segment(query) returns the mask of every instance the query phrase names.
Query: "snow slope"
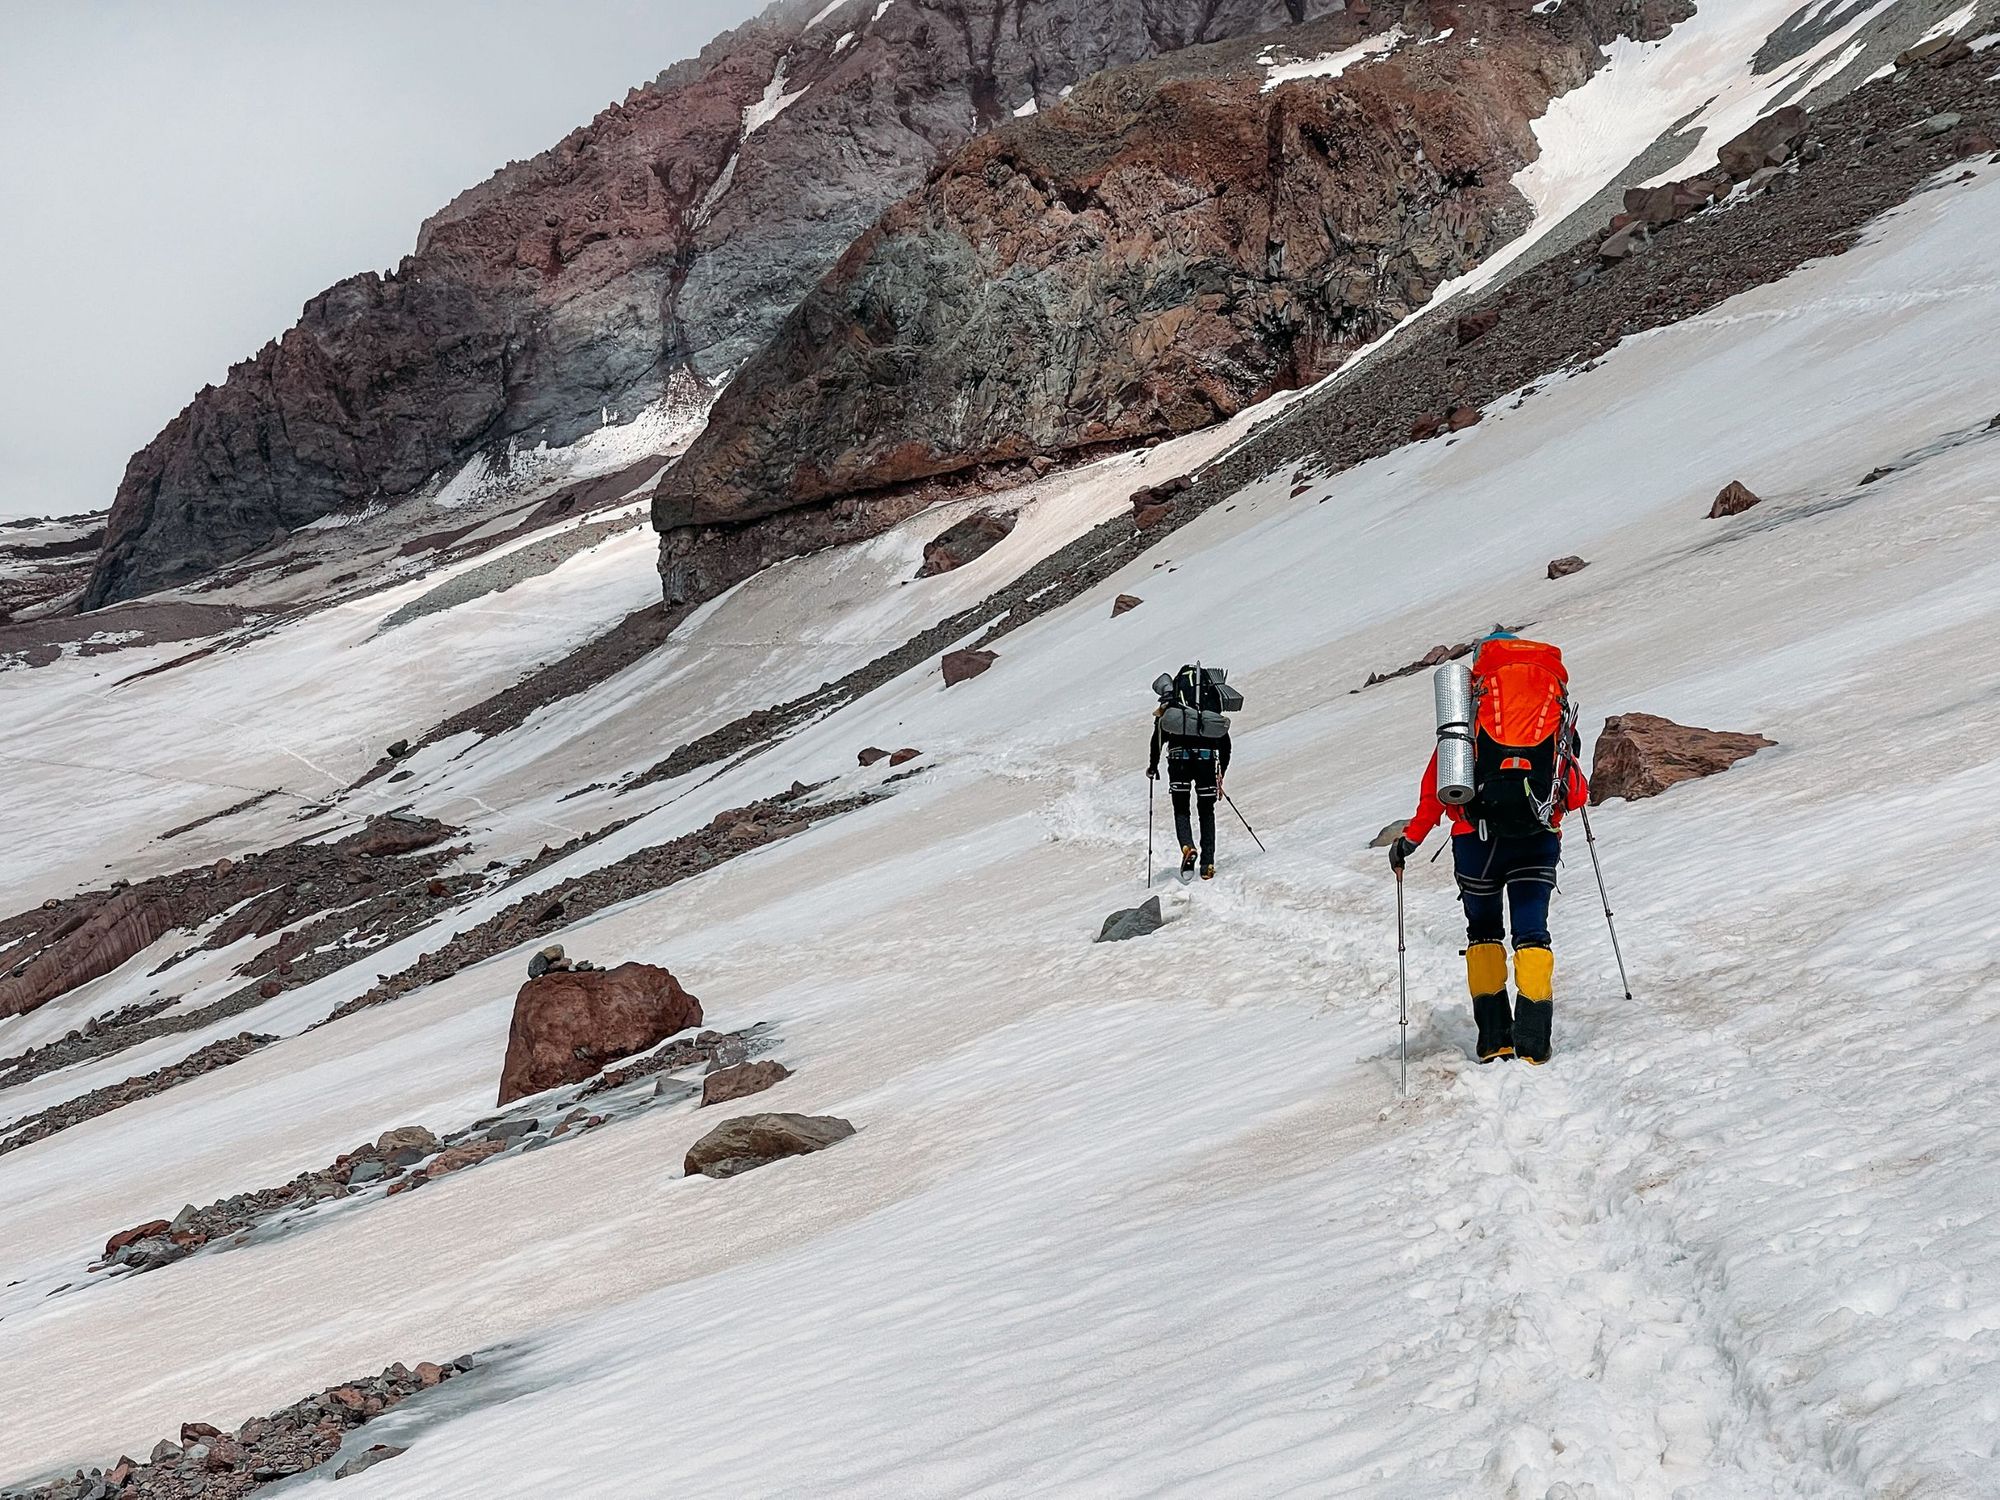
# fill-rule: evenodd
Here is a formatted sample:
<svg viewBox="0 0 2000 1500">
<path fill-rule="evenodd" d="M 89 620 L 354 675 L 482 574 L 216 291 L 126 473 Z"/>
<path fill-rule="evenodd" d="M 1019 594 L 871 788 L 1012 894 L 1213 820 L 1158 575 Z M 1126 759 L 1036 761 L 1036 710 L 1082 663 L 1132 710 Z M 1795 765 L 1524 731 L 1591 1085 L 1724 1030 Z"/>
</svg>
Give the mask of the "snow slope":
<svg viewBox="0 0 2000 1500">
<path fill-rule="evenodd" d="M 1089 596 L 1003 639 L 992 671 L 951 691 L 922 669 L 714 779 L 662 784 L 648 816 L 567 863 L 600 864 L 797 778 L 874 784 L 852 758 L 867 743 L 922 746 L 930 769 L 879 804 L 565 932 L 573 953 L 667 962 L 723 1027 L 770 1020 L 797 1075 L 757 1103 L 853 1119 L 853 1141 L 725 1183 L 680 1177 L 680 1156 L 711 1120 L 672 1108 L 258 1245 L 59 1295 L 107 1233 L 144 1217 L 283 1179 L 392 1124 L 458 1125 L 489 1107 L 521 955 L 508 955 L 328 1028 L 294 1034 L 356 987 L 350 975 L 293 991 L 237 1022 L 288 1038 L 238 1065 L 0 1159 L 1 1474 L 105 1461 L 198 1416 L 235 1422 L 362 1369 L 489 1348 L 488 1369 L 403 1412 L 411 1451 L 342 1485 L 343 1496 L 792 1495 L 1981 1496 L 2000 1489 L 2000 1252 L 1995 1249 L 1995 892 L 1983 858 L 1997 788 L 2000 435 L 1985 432 L 2000 380 L 1999 172 L 1925 192 L 1854 251 L 1620 348 L 1451 440 L 1406 448 L 1293 496 L 1278 473 L 1180 531 Z M 1558 908 L 1558 1056 L 1547 1069 L 1470 1067 L 1451 887 L 1441 864 L 1411 874 L 1413 1100 L 1394 1099 L 1395 955 L 1390 882 L 1367 838 L 1410 805 L 1430 736 L 1422 677 L 1351 694 L 1364 676 L 1504 617 L 1563 643 L 1589 714 L 1642 709 L 1780 742 L 1721 777 L 1597 817 L 1639 999 L 1625 1004 L 1576 850 Z M 918 617 L 878 581 L 904 572 L 935 517 L 813 575 L 839 603 L 782 643 L 721 630 L 576 701 L 475 753 L 425 767 L 424 809 L 503 786 L 514 805 L 656 759 L 748 653 L 771 701 L 805 639 L 871 649 Z M 1226 828 L 1223 879 L 1170 897 L 1173 923 L 1145 942 L 1093 947 L 1101 916 L 1140 895 L 1146 683 L 1191 656 L 1227 663 L 1248 694 L 1230 786 L 1272 852 Z M 494 623 L 447 616 L 393 633 L 395 660 L 353 656 L 365 621 L 305 622 L 245 653 L 161 675 L 155 724 L 281 669 L 300 685 L 336 673 L 368 703 L 479 649 Z M 153 1063 L 132 1055 L 0 1094 L 7 1115 Z M 52 725 L 103 700 L 60 667 L 25 675 Z M 50 830 L 78 784 L 30 770 L 17 816 Z M 630 571 L 603 557 L 605 597 L 547 595 L 551 620 L 623 608 Z M 1742 518 L 1703 520 L 1709 497 L 1738 477 L 1766 498 Z M 1542 564 L 1574 550 L 1590 570 L 1549 584 Z M 70 868 L 37 852 L 24 889 Z"/>
</svg>

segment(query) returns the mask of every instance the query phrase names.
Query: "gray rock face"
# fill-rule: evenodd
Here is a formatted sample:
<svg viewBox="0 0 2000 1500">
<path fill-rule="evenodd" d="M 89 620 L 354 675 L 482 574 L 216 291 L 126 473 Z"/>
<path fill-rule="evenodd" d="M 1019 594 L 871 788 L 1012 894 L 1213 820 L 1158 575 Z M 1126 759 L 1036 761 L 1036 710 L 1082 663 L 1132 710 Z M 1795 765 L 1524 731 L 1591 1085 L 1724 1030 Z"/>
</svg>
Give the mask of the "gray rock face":
<svg viewBox="0 0 2000 1500">
<path fill-rule="evenodd" d="M 1116 942 L 1147 935 L 1159 929 L 1164 923 L 1161 901 L 1157 895 L 1150 898 L 1139 907 L 1119 910 L 1106 917 L 1096 942 Z"/>
<path fill-rule="evenodd" d="M 380 1463 L 400 1456 L 408 1450 L 404 1447 L 385 1444 L 375 1444 L 339 1466 L 334 1475 L 336 1481 L 362 1473 Z"/>
<path fill-rule="evenodd" d="M 1010 119 L 1031 100 L 1043 109 L 1091 74 L 1196 43 L 1275 30 L 1341 8 L 1334 0 L 897 0 L 878 13 L 876 0 L 850 0 L 814 26 L 822 0 L 784 0 L 630 95 L 538 157 L 511 165 L 432 216 L 396 272 L 351 277 L 312 300 L 298 325 L 200 395 L 129 464 L 84 601 L 91 608 L 187 581 L 329 513 L 408 495 L 441 469 L 508 442 L 566 444 L 598 424 L 605 410 L 627 419 L 676 383 L 695 391 L 742 365 L 855 237 L 971 136 Z"/>
</svg>

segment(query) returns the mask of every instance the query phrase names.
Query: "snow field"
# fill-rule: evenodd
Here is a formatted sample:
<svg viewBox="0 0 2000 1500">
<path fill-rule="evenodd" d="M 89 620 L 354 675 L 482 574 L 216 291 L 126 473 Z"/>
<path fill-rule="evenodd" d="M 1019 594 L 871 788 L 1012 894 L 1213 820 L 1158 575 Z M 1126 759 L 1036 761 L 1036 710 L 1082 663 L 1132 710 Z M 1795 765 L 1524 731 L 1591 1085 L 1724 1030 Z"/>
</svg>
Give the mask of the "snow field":
<svg viewBox="0 0 2000 1500">
<path fill-rule="evenodd" d="M 260 1245 L 49 1299 L 59 1262 L 128 1221 L 286 1177 L 390 1123 L 457 1124 L 489 1099 L 519 956 L 497 960 L 0 1161 L 0 1223 L 36 1285 L 0 1301 L 0 1357 L 12 1381 L 0 1473 L 107 1459 L 199 1414 L 238 1420 L 358 1370 L 504 1343 L 488 1405 L 453 1408 L 401 1458 L 344 1483 L 355 1497 L 694 1489 L 756 1495 L 1174 1494 L 1534 1497 L 1985 1496 L 1999 1478 L 2000 1258 L 1994 1250 L 1994 902 L 1985 857 L 1995 783 L 1995 504 L 2000 438 L 1983 434 L 2000 376 L 2000 289 L 1987 263 L 2000 205 L 1994 170 L 1921 195 L 1854 251 L 1619 349 L 1454 439 L 1404 449 L 1291 497 L 1279 473 L 1182 529 L 1091 595 L 1001 640 L 994 670 L 949 692 L 918 671 L 705 784 L 574 859 L 600 863 L 797 777 L 849 776 L 861 744 L 913 743 L 935 768 L 886 802 L 566 931 L 572 952 L 668 962 L 725 1027 L 770 1019 L 797 1074 L 758 1105 L 848 1116 L 862 1133 L 828 1152 L 720 1184 L 677 1177 L 679 1155 L 709 1121 L 671 1109 Z M 1393 890 L 1367 838 L 1409 808 L 1431 734 L 1422 675 L 1350 695 L 1364 676 L 1503 618 L 1563 643 L 1587 717 L 1634 708 L 1780 741 L 1722 776 L 1595 819 L 1639 999 L 1621 998 L 1583 852 L 1573 841 L 1558 910 L 1557 1056 L 1548 1068 L 1472 1067 L 1448 872 L 1419 858 L 1410 875 L 1413 1101 L 1396 1103 Z M 1222 880 L 1168 895 L 1175 921 L 1138 943 L 1090 946 L 1102 915 L 1139 897 L 1146 683 L 1191 656 L 1227 666 L 1248 695 L 1230 787 L 1273 851 L 1259 856 L 1224 810 Z M 308 986 L 231 1025 L 294 1030 L 326 996 Z M 1729 522 L 1702 519 L 1716 488 L 1741 476 L 1766 504 Z M 518 732 L 555 750 L 577 725 L 558 711 Z M 1593 566 L 1550 584 L 1541 565 L 1574 550 Z M 1863 489 L 1860 474 L 1916 454 L 1910 466 Z M 701 1439 L 659 1441 L 663 1410 Z M 628 693 L 633 736 L 657 701 Z M 1116 591 L 1147 602 L 1112 621 Z"/>
</svg>

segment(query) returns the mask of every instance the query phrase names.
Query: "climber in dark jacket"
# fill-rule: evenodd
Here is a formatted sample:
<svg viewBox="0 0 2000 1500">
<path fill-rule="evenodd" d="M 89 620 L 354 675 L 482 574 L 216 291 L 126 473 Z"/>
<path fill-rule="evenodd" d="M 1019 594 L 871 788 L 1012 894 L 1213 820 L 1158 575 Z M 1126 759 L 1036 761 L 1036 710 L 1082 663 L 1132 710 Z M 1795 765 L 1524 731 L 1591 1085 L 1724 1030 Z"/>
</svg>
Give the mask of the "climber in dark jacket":
<svg viewBox="0 0 2000 1500">
<path fill-rule="evenodd" d="M 1196 738 L 1164 732 L 1160 719 L 1167 709 L 1165 703 L 1155 712 L 1147 773 L 1149 779 L 1158 780 L 1160 753 L 1166 748 L 1169 783 L 1177 835 L 1182 847 L 1181 873 L 1185 879 L 1195 868 L 1197 854 L 1190 814 L 1190 792 L 1198 803 L 1200 824 L 1200 862 L 1202 879 L 1215 877 L 1216 806 L 1231 757 L 1231 741 L 1226 731 L 1218 738 Z"/>
</svg>

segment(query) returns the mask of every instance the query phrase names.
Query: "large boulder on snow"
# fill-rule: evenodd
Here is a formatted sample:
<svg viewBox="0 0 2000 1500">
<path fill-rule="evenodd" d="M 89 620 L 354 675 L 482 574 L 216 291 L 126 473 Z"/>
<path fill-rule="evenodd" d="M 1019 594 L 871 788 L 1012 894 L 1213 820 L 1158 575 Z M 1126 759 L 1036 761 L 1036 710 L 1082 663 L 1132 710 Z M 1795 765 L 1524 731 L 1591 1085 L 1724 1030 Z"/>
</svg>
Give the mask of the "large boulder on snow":
<svg viewBox="0 0 2000 1500">
<path fill-rule="evenodd" d="M 687 1176 L 729 1177 L 784 1158 L 818 1151 L 856 1133 L 851 1123 L 839 1117 L 775 1113 L 739 1117 L 723 1122 L 692 1145 L 684 1161 Z"/>
<path fill-rule="evenodd" d="M 644 1050 L 679 1031 L 699 1026 L 704 1016 L 700 1005 L 664 967 L 628 962 L 610 970 L 553 971 L 525 982 L 517 996 L 497 1102 L 501 1107 L 524 1096 L 591 1077 L 612 1061 Z"/>
<path fill-rule="evenodd" d="M 1630 713 L 1608 718 L 1594 750 L 1590 801 L 1594 806 L 1617 796 L 1634 800 L 1657 795 L 1677 783 L 1715 774 L 1777 742 L 1753 733 L 1723 732 L 1683 725 L 1648 713 Z"/>
<path fill-rule="evenodd" d="M 941 667 L 945 686 L 949 687 L 983 674 L 997 659 L 997 653 L 993 651 L 967 648 L 946 653 L 942 659 Z"/>
</svg>

